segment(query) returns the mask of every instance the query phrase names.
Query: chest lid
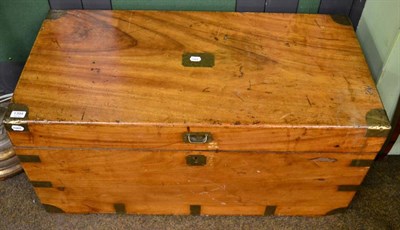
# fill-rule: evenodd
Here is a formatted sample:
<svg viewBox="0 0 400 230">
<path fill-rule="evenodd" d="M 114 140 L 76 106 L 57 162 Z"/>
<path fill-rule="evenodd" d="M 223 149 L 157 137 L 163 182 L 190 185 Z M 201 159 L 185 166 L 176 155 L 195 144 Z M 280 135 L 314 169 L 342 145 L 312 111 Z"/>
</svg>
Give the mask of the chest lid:
<svg viewBox="0 0 400 230">
<path fill-rule="evenodd" d="M 255 138 L 259 141 L 245 147 L 256 150 L 269 150 L 261 143 L 280 142 L 282 151 L 308 150 L 296 144 L 296 138 L 308 140 L 321 138 L 330 143 L 319 151 L 376 151 L 384 138 L 369 138 L 369 136 L 385 136 L 390 128 L 378 94 L 352 27 L 341 24 L 328 15 L 190 12 L 120 11 L 74 11 L 53 11 L 43 24 L 17 86 L 13 100 L 16 107 L 11 109 L 5 122 L 8 126 L 22 125 L 24 131 L 12 129 L 11 136 L 17 146 L 44 146 L 53 144 L 40 141 L 49 138 L 58 143 L 53 146 L 71 145 L 66 139 L 57 142 L 57 138 L 74 136 L 77 146 L 84 139 L 105 146 L 113 146 L 124 136 L 138 145 L 121 144 L 122 147 L 148 148 L 173 148 L 175 142 L 187 133 L 201 133 L 192 137 L 201 141 L 209 131 L 213 135 L 206 147 L 183 144 L 183 149 L 236 149 Z M 142 146 L 138 143 L 157 142 L 162 139 L 162 145 Z M 346 144 L 346 137 L 352 136 L 355 145 Z M 80 147 L 91 146 L 87 142 Z M 42 138 L 33 138 L 37 134 Z"/>
</svg>

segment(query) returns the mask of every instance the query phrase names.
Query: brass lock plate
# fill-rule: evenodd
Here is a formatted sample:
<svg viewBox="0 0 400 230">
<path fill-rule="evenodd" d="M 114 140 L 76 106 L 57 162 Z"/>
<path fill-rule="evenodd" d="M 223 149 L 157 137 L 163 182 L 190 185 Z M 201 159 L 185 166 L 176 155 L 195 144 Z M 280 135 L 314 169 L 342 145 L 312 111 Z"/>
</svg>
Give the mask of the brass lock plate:
<svg viewBox="0 0 400 230">
<path fill-rule="evenodd" d="M 207 161 L 207 160 L 206 156 L 202 155 L 189 155 L 187 156 L 186 157 L 186 161 L 187 165 L 192 166 L 202 166 L 206 165 Z"/>
</svg>

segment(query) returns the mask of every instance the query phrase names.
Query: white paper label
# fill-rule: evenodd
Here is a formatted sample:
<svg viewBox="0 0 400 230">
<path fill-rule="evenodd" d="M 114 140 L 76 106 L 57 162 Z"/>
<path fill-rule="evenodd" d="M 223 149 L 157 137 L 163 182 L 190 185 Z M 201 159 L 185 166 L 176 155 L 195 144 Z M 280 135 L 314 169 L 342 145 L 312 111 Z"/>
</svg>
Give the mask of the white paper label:
<svg viewBox="0 0 400 230">
<path fill-rule="evenodd" d="M 12 111 L 10 115 L 10 118 L 24 118 L 26 115 L 26 111 Z"/>
<path fill-rule="evenodd" d="M 200 56 L 191 56 L 190 59 L 191 62 L 200 62 L 202 60 Z"/>
<path fill-rule="evenodd" d="M 12 125 L 11 128 L 13 131 L 24 131 L 24 127 L 19 125 Z"/>
</svg>

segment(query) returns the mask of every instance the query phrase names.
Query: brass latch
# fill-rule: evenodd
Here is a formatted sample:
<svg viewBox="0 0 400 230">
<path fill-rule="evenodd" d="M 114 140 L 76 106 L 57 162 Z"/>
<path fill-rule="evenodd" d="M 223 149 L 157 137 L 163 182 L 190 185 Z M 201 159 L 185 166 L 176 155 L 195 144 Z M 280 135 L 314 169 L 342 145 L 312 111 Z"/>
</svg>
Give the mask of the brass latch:
<svg viewBox="0 0 400 230">
<path fill-rule="evenodd" d="M 212 141 L 212 137 L 211 133 L 207 132 L 185 132 L 183 135 L 183 140 L 185 143 L 200 144 L 208 143 Z"/>
</svg>

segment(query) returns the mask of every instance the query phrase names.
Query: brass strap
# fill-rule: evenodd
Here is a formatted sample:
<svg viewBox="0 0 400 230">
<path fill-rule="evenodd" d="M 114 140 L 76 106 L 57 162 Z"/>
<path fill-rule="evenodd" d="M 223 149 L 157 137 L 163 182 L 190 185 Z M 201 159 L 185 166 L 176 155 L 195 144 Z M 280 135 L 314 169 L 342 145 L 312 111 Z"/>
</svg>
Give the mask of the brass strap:
<svg viewBox="0 0 400 230">
<path fill-rule="evenodd" d="M 31 183 L 33 187 L 42 188 L 49 188 L 53 187 L 51 182 L 49 181 L 31 181 Z"/>
<path fill-rule="evenodd" d="M 372 165 L 373 161 L 374 160 L 362 159 L 355 159 L 351 161 L 350 166 L 353 167 L 368 167 Z"/>
<path fill-rule="evenodd" d="M 17 155 L 20 161 L 24 163 L 40 163 L 41 161 L 40 157 L 37 155 Z"/>
<path fill-rule="evenodd" d="M 115 202 L 114 207 L 116 214 L 126 214 L 126 209 L 125 204 L 121 203 L 116 203 Z"/>
<path fill-rule="evenodd" d="M 45 204 L 42 203 L 42 205 L 47 212 L 52 213 L 63 213 L 65 212 L 61 209 L 53 205 Z"/>
<path fill-rule="evenodd" d="M 338 187 L 338 191 L 344 192 L 357 191 L 358 191 L 360 186 L 358 185 L 339 185 Z"/>
<path fill-rule="evenodd" d="M 201 213 L 201 206 L 199 205 L 190 205 L 190 215 L 200 215 Z"/>
<path fill-rule="evenodd" d="M 264 216 L 271 216 L 275 215 L 275 213 L 277 206 L 266 206 L 264 213 Z"/>
</svg>

